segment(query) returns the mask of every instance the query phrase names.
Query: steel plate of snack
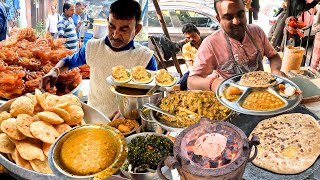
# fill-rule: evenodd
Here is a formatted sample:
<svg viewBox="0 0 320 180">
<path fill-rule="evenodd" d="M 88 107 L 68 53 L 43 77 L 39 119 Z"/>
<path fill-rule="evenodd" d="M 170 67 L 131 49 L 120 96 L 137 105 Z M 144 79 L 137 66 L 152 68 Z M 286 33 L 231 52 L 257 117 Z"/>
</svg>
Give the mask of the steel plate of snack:
<svg viewBox="0 0 320 180">
<path fill-rule="evenodd" d="M 239 75 L 235 75 L 223 81 L 219 86 L 216 95 L 218 99 L 222 104 L 235 111 L 244 114 L 253 115 L 257 115 L 262 116 L 279 114 L 293 109 L 301 102 L 302 98 L 302 93 L 296 93 L 290 97 L 286 97 L 282 94 L 279 93 L 278 84 L 282 84 L 287 87 L 291 86 L 295 88 L 297 92 L 301 92 L 300 88 L 294 83 L 288 79 L 277 75 L 273 75 L 276 79 L 276 84 L 267 88 L 255 88 L 239 85 L 239 82 L 243 74 Z M 242 106 L 245 100 L 251 92 L 267 92 L 273 95 L 284 102 L 283 106 L 278 108 L 267 110 L 254 110 L 245 108 Z M 224 91 L 230 86 L 238 87 L 242 92 L 237 100 L 232 101 L 227 99 Z"/>
<path fill-rule="evenodd" d="M 142 83 L 137 83 L 132 80 L 126 83 L 119 83 L 114 81 L 111 75 L 106 78 L 107 83 L 111 85 L 121 86 L 124 87 L 140 89 L 150 89 L 155 86 L 156 86 L 156 82 L 155 77 L 156 71 L 149 71 L 152 75 L 153 73 L 153 79 L 150 83 L 140 84 Z M 159 91 L 165 91 L 169 90 L 178 82 L 180 78 L 179 73 L 173 72 L 169 72 L 174 78 L 175 76 L 175 84 L 169 87 L 161 87 L 160 86 Z"/>
</svg>

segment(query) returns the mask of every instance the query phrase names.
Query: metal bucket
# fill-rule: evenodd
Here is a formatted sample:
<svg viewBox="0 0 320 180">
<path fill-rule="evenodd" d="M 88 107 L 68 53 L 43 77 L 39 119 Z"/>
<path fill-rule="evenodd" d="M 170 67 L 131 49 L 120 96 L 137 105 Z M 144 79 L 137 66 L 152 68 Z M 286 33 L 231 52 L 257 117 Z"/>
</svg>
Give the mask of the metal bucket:
<svg viewBox="0 0 320 180">
<path fill-rule="evenodd" d="M 136 119 L 140 118 L 140 111 L 145 103 L 149 103 L 156 104 L 161 101 L 164 95 L 163 92 L 159 92 L 155 93 L 152 95 L 131 95 L 119 93 L 116 86 L 111 86 L 110 89 L 116 96 L 116 97 L 118 108 L 121 114 L 124 118 L 131 119 Z"/>
<path fill-rule="evenodd" d="M 145 132 L 156 132 L 159 127 L 158 126 L 156 121 L 152 119 L 150 112 L 151 110 L 147 108 L 146 109 L 145 107 L 140 110 L 141 123 L 142 125 L 142 130 Z"/>
<path fill-rule="evenodd" d="M 108 30 L 108 21 L 105 19 L 94 19 L 94 21 L 92 25 L 93 25 L 93 37 L 97 39 L 99 39 L 105 37 L 106 37 Z"/>
</svg>

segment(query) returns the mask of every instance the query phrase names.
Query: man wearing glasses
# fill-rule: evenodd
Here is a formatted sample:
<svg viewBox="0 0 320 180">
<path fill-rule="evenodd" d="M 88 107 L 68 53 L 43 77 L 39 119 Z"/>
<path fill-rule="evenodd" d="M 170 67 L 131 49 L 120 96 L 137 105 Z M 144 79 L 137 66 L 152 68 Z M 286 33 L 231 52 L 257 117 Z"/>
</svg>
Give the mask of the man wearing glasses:
<svg viewBox="0 0 320 180">
<path fill-rule="evenodd" d="M 273 74 L 285 76 L 285 74 L 280 71 L 281 65 L 281 60 L 279 56 L 268 40 L 262 29 L 255 25 L 247 25 L 247 21 L 245 13 L 245 7 L 242 0 L 215 0 L 214 3 L 215 10 L 217 13 L 217 19 L 220 23 L 222 29 L 215 32 L 206 38 L 202 43 L 197 53 L 194 65 L 190 73 L 188 80 L 188 89 L 207 90 L 215 91 L 219 85 L 224 79 L 236 74 L 246 73 L 252 71 L 263 70 L 262 60 L 265 55 L 270 61 L 271 70 Z"/>
</svg>

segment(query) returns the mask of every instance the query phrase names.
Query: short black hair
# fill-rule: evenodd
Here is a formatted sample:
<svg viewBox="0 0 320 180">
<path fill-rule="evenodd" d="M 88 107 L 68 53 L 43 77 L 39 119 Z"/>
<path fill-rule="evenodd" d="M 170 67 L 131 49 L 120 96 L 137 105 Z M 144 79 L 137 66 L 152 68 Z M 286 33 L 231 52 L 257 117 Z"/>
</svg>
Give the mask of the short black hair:
<svg viewBox="0 0 320 180">
<path fill-rule="evenodd" d="M 139 3 L 137 1 L 133 0 L 118 0 L 111 4 L 110 9 L 110 14 L 112 14 L 116 19 L 127 20 L 134 18 L 135 18 L 136 22 L 139 22 L 141 19 L 141 7 Z"/>
<path fill-rule="evenodd" d="M 226 1 L 231 1 L 229 0 L 214 0 L 214 8 L 216 12 L 216 13 L 219 17 L 219 14 L 217 10 L 216 4 L 219 2 Z M 243 2 L 244 5 L 244 0 L 242 0 L 240 1 Z"/>
<path fill-rule="evenodd" d="M 65 2 L 63 5 L 63 13 L 66 9 L 67 10 L 72 6 L 74 5 L 70 2 Z"/>
<path fill-rule="evenodd" d="M 85 4 L 81 2 L 76 2 L 75 6 L 76 5 L 77 6 L 81 6 Z"/>
<path fill-rule="evenodd" d="M 194 33 L 200 34 L 200 32 L 195 25 L 191 23 L 186 23 L 188 24 L 184 24 L 182 28 L 182 30 L 183 34 L 187 33 L 191 33 L 196 32 Z"/>
</svg>

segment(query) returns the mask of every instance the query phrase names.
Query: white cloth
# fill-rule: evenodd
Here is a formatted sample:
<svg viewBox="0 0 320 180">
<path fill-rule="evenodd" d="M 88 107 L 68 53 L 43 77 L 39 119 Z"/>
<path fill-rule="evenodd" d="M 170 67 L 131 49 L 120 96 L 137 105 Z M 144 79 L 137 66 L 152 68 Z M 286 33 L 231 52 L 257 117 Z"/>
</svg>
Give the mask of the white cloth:
<svg viewBox="0 0 320 180">
<path fill-rule="evenodd" d="M 115 94 L 110 91 L 110 85 L 106 83 L 106 78 L 112 74 L 112 68 L 116 66 L 121 65 L 129 69 L 139 65 L 146 67 L 150 60 L 153 54 L 152 50 L 137 43 L 134 44 L 134 49 L 132 48 L 128 50 L 117 52 L 113 51 L 109 46 L 105 45 L 105 37 L 100 39 L 93 39 L 88 41 L 86 48 L 86 62 L 90 67 L 90 88 L 88 96 L 88 104 L 95 108 L 107 116 L 112 115 L 118 108 Z"/>
<path fill-rule="evenodd" d="M 49 14 L 46 21 L 46 31 L 49 31 L 51 33 L 57 33 L 58 31 L 57 25 L 59 21 L 59 14 L 57 13 L 53 14 Z"/>
</svg>

